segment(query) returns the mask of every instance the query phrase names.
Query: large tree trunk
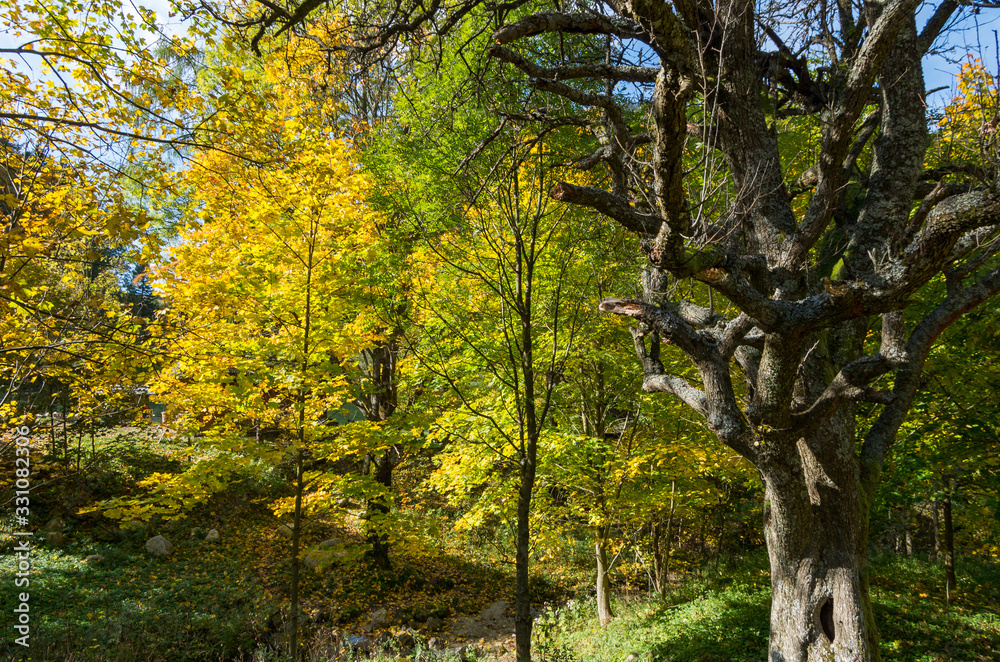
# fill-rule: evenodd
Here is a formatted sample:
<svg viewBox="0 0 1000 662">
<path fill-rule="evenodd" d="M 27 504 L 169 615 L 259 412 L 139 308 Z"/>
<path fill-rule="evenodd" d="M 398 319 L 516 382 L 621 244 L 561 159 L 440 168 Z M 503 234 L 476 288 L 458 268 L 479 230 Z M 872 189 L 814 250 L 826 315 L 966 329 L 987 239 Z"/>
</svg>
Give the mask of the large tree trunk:
<svg viewBox="0 0 1000 662">
<path fill-rule="evenodd" d="M 803 662 L 815 660 L 860 661 L 879 660 L 878 633 L 873 621 L 866 578 L 868 502 L 860 487 L 860 473 L 857 461 L 842 461 L 846 454 L 853 454 L 853 425 L 846 416 L 839 416 L 807 439 L 800 439 L 792 453 L 770 463 L 762 472 L 765 484 L 765 533 L 771 565 L 772 596 L 769 661 L 774 662 Z"/>
</svg>

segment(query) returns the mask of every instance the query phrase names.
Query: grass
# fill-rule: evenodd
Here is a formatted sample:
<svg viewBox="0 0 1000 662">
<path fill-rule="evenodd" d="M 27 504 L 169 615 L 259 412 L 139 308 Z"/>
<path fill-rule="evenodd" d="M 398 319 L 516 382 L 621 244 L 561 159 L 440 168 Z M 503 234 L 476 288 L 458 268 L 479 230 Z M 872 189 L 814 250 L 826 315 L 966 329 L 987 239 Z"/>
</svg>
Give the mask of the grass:
<svg viewBox="0 0 1000 662">
<path fill-rule="evenodd" d="M 602 628 L 597 621 L 595 605 L 591 601 L 573 604 L 570 608 L 547 614 L 536 627 L 535 648 L 539 650 L 541 662 L 595 661 L 610 662 L 624 659 L 634 652 L 644 660 L 699 662 L 734 660 L 761 660 L 766 650 L 768 627 L 769 578 L 760 554 L 749 559 L 737 569 L 724 571 L 712 579 L 695 577 L 671 590 L 663 600 L 644 597 L 615 601 L 613 609 L 617 616 L 607 628 Z"/>
<path fill-rule="evenodd" d="M 670 592 L 664 600 L 645 598 L 618 601 L 613 606 L 618 616 L 606 629 L 598 626 L 595 605 L 588 601 L 546 615 L 536 628 L 535 645 L 540 662 L 616 662 L 635 652 L 641 660 L 660 662 L 757 662 L 765 657 L 768 633 L 770 589 L 765 555 L 756 554 L 707 578 L 694 577 Z M 942 567 L 914 558 L 882 557 L 872 563 L 872 594 L 876 621 L 880 629 L 882 659 L 903 662 L 986 662 L 1000 659 L 1000 602 L 996 597 L 1000 584 L 1000 568 L 994 563 L 976 559 L 964 559 L 959 572 L 959 591 L 947 605 L 941 588 L 944 580 Z"/>
<path fill-rule="evenodd" d="M 166 560 L 145 554 L 137 537 L 115 545 L 74 542 L 59 550 L 36 546 L 32 551 L 32 569 L 30 577 L 31 646 L 23 660 L 133 660 L 173 662 L 180 660 L 231 660 L 257 647 L 256 640 L 266 631 L 265 619 L 276 607 L 252 574 L 254 564 L 245 541 L 246 532 L 230 532 L 219 544 L 175 540 L 176 553 Z M 0 612 L 9 614 L 15 605 L 18 591 L 10 581 L 0 582 Z M 0 557 L 0 576 L 13 576 L 15 561 L 13 555 Z M 0 648 L 7 656 L 18 651 L 7 636 Z M 90 564 L 82 562 L 87 554 L 102 554 L 104 560 Z"/>
</svg>

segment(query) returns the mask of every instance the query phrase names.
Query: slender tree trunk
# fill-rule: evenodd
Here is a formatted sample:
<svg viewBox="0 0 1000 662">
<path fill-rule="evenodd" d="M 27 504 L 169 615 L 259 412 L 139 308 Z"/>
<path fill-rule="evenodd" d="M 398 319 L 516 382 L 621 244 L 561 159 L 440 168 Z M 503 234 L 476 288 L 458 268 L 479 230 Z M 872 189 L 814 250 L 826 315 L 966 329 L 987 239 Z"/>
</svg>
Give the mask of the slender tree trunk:
<svg viewBox="0 0 1000 662">
<path fill-rule="evenodd" d="M 940 550 L 941 546 L 940 533 L 939 508 L 939 501 L 937 497 L 935 497 L 932 502 L 932 515 L 933 537 L 933 550 L 930 559 L 933 562 L 937 562 L 940 557 Z"/>
<path fill-rule="evenodd" d="M 537 442 L 533 435 L 528 437 L 524 456 L 521 461 L 520 482 L 518 497 L 517 516 L 516 581 L 515 606 L 515 633 L 517 662 L 531 662 L 531 636 L 533 624 L 530 611 L 529 563 L 530 545 L 530 512 L 532 492 L 535 478 Z"/>
<path fill-rule="evenodd" d="M 661 597 L 665 595 L 666 585 L 669 580 L 669 570 L 672 547 L 674 517 L 676 508 L 675 493 L 675 481 L 671 480 L 671 495 L 670 499 L 666 533 L 663 568 L 662 587 L 660 590 Z"/>
<path fill-rule="evenodd" d="M 291 597 L 289 620 L 287 624 L 287 630 L 289 653 L 293 660 L 297 659 L 297 652 L 298 642 L 297 638 L 299 621 L 299 588 L 300 562 L 299 556 L 301 545 L 302 515 L 302 500 L 304 488 L 303 471 L 303 453 L 301 447 L 296 454 L 295 504 L 293 518 L 290 589 Z"/>
<path fill-rule="evenodd" d="M 68 427 L 68 419 L 69 399 L 65 389 L 62 393 L 62 427 L 63 449 L 63 458 L 67 465 L 70 461 L 69 454 Z"/>
<path fill-rule="evenodd" d="M 391 511 L 390 501 L 394 466 L 391 451 L 385 451 L 380 458 L 370 454 L 366 459 L 366 463 L 382 493 L 368 500 L 365 517 L 368 529 L 366 535 L 370 547 L 368 556 L 376 566 L 388 570 L 391 566 L 389 555 L 390 543 L 385 529 L 387 517 Z M 367 400 L 366 413 L 368 420 L 384 422 L 393 414 L 397 406 L 395 378 L 397 358 L 399 349 L 394 339 L 378 344 L 366 352 L 368 359 L 368 376 L 372 384 L 372 390 Z"/>
<path fill-rule="evenodd" d="M 810 662 L 818 660 L 869 661 L 879 659 L 878 636 L 872 615 L 867 579 L 867 535 L 869 498 L 862 492 L 858 463 L 834 461 L 842 452 L 853 453 L 853 427 L 847 417 L 839 416 L 810 438 L 798 440 L 791 453 L 761 470 L 765 483 L 764 527 L 770 560 L 772 585 L 769 661 L 774 662 Z"/>
<path fill-rule="evenodd" d="M 652 560 L 652 574 L 653 588 L 662 599 L 665 587 L 664 582 L 665 575 L 664 568 L 664 555 L 661 546 L 661 540 L 663 536 L 662 529 L 659 521 L 653 521 L 650 526 L 651 532 Z"/>
<path fill-rule="evenodd" d="M 610 588 L 609 573 L 610 569 L 608 563 L 606 542 L 608 532 L 606 527 L 599 531 L 595 545 L 597 574 L 596 579 L 596 595 L 599 620 L 602 626 L 607 626 L 614 616 L 610 602 Z"/>
<path fill-rule="evenodd" d="M 950 478 L 946 475 L 943 479 L 944 495 L 943 508 L 944 530 L 944 543 L 946 586 L 949 602 L 951 593 L 956 589 L 954 540 L 954 534 L 952 514 L 952 487 Z"/>
<path fill-rule="evenodd" d="M 56 440 L 55 433 L 55 422 L 53 406 L 54 402 L 54 397 L 50 397 L 48 406 L 49 424 L 50 448 L 50 452 L 53 456 L 57 456 Z"/>
<path fill-rule="evenodd" d="M 294 503 L 291 560 L 290 597 L 290 617 L 287 625 L 289 654 L 293 660 L 298 660 L 299 591 L 301 536 L 303 525 L 304 463 L 304 450 L 306 446 L 305 420 L 307 395 L 304 389 L 299 392 L 298 411 L 297 444 L 295 459 L 295 499 Z M 311 325 L 311 306 L 312 294 L 311 290 L 314 262 L 315 240 L 316 225 L 313 221 L 308 253 L 306 277 L 303 346 L 301 373 L 304 380 L 308 376 L 309 358 L 312 347 L 310 343 Z"/>
<path fill-rule="evenodd" d="M 699 541 L 699 575 L 703 574 L 703 569 L 704 565 L 702 561 L 704 560 L 705 554 L 706 540 L 708 523 L 706 518 L 702 518 L 702 523 L 699 536 L 700 540 Z"/>
<path fill-rule="evenodd" d="M 369 558 L 379 567 L 383 569 L 389 569 L 391 565 L 389 556 L 390 546 L 385 527 L 386 519 L 390 512 L 388 497 L 392 487 L 392 463 L 389 451 L 385 452 L 381 459 L 372 458 L 371 465 L 373 475 L 377 483 L 386 493 L 368 501 L 366 514 L 368 530 L 367 541 L 371 547 L 369 553 Z"/>
</svg>

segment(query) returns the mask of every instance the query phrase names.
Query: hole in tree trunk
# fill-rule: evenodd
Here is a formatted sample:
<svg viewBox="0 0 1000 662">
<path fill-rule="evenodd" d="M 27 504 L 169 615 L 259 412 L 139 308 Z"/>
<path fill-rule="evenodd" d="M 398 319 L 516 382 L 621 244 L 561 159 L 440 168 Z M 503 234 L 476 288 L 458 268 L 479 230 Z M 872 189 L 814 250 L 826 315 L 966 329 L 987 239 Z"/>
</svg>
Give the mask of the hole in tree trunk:
<svg viewBox="0 0 1000 662">
<path fill-rule="evenodd" d="M 834 604 L 832 598 L 826 598 L 822 604 L 819 611 L 819 617 L 821 628 L 832 644 L 835 638 L 834 611 Z"/>
</svg>

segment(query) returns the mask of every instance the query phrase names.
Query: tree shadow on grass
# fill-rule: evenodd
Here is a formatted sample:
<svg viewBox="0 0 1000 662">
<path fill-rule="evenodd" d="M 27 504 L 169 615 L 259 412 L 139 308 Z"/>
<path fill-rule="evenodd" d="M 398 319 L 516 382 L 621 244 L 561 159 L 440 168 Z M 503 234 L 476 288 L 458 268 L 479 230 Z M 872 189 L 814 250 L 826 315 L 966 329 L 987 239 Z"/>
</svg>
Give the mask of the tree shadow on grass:
<svg viewBox="0 0 1000 662">
<path fill-rule="evenodd" d="M 669 611 L 662 611 L 656 616 L 650 618 L 670 619 L 670 630 L 679 632 L 655 644 L 650 648 L 650 659 L 656 662 L 727 662 L 758 661 L 766 654 L 769 625 L 769 600 L 749 597 L 745 599 L 722 599 L 704 603 L 698 607 L 698 612 L 688 617 L 691 609 L 683 610 L 674 615 Z"/>
</svg>

